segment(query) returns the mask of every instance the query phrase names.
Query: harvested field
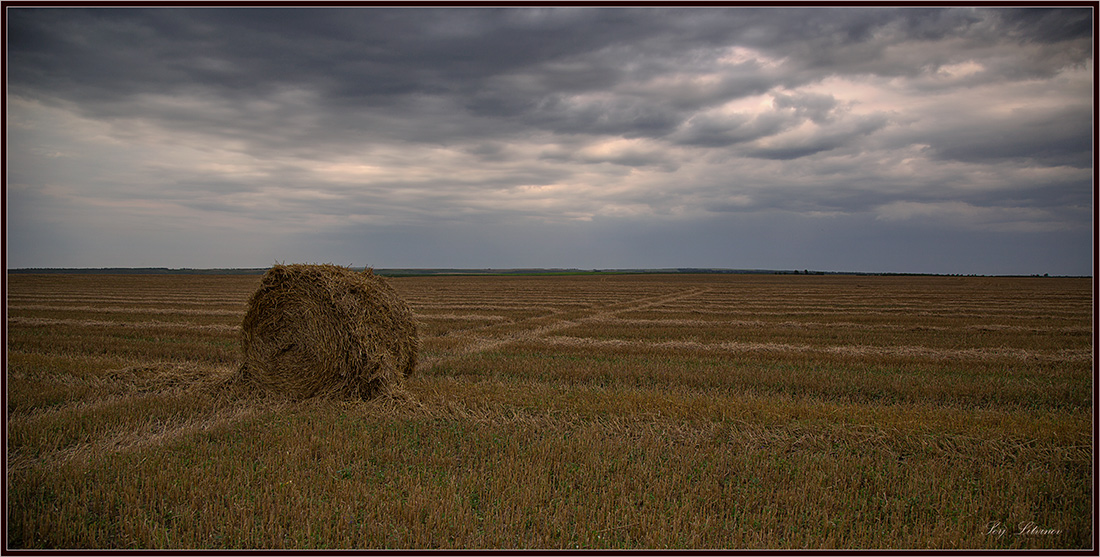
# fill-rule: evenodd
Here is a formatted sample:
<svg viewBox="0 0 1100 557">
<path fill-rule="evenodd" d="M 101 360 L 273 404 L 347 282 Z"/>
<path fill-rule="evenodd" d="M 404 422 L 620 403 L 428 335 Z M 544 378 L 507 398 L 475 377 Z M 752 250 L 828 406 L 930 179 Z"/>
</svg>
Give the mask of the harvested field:
<svg viewBox="0 0 1100 557">
<path fill-rule="evenodd" d="M 1094 546 L 1092 289 L 1089 279 L 1031 278 L 601 274 L 585 276 L 429 277 L 387 279 L 412 310 L 420 330 L 419 364 L 399 395 L 361 401 L 324 398 L 293 402 L 227 383 L 240 364 L 239 329 L 259 276 L 10 275 L 7 304 L 7 511 L 9 548 L 843 548 L 1082 549 Z"/>
</svg>

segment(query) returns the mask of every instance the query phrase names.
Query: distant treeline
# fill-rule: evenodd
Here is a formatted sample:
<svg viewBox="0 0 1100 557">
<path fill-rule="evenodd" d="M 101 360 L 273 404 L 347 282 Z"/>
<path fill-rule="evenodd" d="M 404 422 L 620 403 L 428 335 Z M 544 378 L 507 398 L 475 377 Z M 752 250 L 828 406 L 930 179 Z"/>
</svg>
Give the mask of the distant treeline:
<svg viewBox="0 0 1100 557">
<path fill-rule="evenodd" d="M 586 269 L 568 268 L 467 269 L 447 268 L 423 269 L 377 269 L 373 271 L 379 275 L 397 277 L 474 275 L 482 276 L 503 275 L 539 275 L 543 276 L 562 275 L 625 274 L 757 274 L 780 275 L 848 275 L 871 276 L 987 276 L 977 275 L 923 273 L 861 272 L 798 270 L 736 269 L 710 268 L 609 269 Z M 158 267 L 154 268 L 30 268 L 8 269 L 9 274 L 85 274 L 196 275 L 262 275 L 269 268 L 229 268 L 213 269 L 171 268 Z M 1011 276 L 1049 276 L 1036 274 Z M 354 267 L 361 270 L 365 267 Z"/>
<path fill-rule="evenodd" d="M 178 269 L 162 268 L 23 268 L 19 269 L 10 269 L 6 272 L 13 274 L 136 274 L 149 275 L 162 274 L 166 275 L 185 274 L 224 275 L 261 275 L 266 272 L 268 268 L 238 269 L 200 269 L 182 268 Z"/>
<path fill-rule="evenodd" d="M 480 269 L 439 268 L 425 269 L 377 269 L 373 271 L 379 275 L 392 276 L 435 276 L 466 275 L 580 275 L 603 274 L 809 274 L 867 274 L 865 273 L 840 273 L 812 271 L 700 268 L 621 269 L 533 268 L 497 269 L 490 268 Z M 166 274 L 243 275 L 260 275 L 266 272 L 268 268 L 238 268 L 216 269 L 170 268 L 157 267 L 155 268 L 31 268 L 9 269 L 8 273 L 19 274 L 136 274 L 147 275 Z M 365 267 L 352 267 L 360 270 Z"/>
</svg>

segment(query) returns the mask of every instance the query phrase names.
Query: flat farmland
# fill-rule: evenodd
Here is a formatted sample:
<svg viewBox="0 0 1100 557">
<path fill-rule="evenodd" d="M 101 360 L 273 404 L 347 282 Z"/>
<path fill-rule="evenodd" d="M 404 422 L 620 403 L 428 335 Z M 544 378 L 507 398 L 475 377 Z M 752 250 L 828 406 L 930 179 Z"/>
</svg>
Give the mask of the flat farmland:
<svg viewBox="0 0 1100 557">
<path fill-rule="evenodd" d="M 259 276 L 9 275 L 7 305 L 7 543 L 9 548 L 903 548 L 1089 548 L 1094 545 L 1092 280 L 1039 278 L 595 274 L 580 276 L 443 276 L 388 279 L 414 310 L 420 325 L 420 366 L 397 396 L 368 401 L 316 399 L 298 402 L 256 395 L 226 383 L 239 362 L 239 325 Z"/>
</svg>

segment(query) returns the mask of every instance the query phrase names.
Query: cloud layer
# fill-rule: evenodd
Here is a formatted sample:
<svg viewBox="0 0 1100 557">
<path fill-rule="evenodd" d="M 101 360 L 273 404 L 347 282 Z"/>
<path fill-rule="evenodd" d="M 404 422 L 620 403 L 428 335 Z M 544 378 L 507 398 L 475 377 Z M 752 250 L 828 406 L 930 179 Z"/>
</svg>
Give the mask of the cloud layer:
<svg viewBox="0 0 1100 557">
<path fill-rule="evenodd" d="M 1091 9 L 688 8 L 250 8 L 68 9 L 8 8 L 8 161 L 9 266 L 261 266 L 280 259 L 388 266 L 769 267 L 845 270 L 1017 273 L 1091 273 L 1093 74 Z"/>
</svg>

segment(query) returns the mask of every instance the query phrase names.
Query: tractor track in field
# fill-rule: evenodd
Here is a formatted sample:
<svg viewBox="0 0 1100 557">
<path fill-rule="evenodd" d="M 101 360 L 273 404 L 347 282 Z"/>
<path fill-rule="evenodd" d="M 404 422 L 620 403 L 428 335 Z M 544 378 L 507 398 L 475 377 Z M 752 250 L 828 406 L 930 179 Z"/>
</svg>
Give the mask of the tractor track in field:
<svg viewBox="0 0 1100 557">
<path fill-rule="evenodd" d="M 698 287 L 673 293 L 647 297 L 626 302 L 619 302 L 587 309 L 558 312 L 548 316 L 543 315 L 501 324 L 494 324 L 474 329 L 483 332 L 493 328 L 509 329 L 517 327 L 537 325 L 494 338 L 469 335 L 470 330 L 463 331 L 461 335 L 472 337 L 472 341 L 451 353 L 422 360 L 418 366 L 418 371 L 424 371 L 444 362 L 492 350 L 515 342 L 540 338 L 573 326 L 589 322 L 611 319 L 620 314 L 670 303 L 697 296 L 712 289 Z"/>
<path fill-rule="evenodd" d="M 87 439 L 76 440 L 57 447 L 49 447 L 37 452 L 14 449 L 8 452 L 7 467 L 8 473 L 46 463 L 50 466 L 59 467 L 72 462 L 86 462 L 108 455 L 156 445 L 165 445 L 189 436 L 212 431 L 249 419 L 258 419 L 289 407 L 290 403 L 284 401 L 252 400 L 241 398 L 233 404 L 216 405 L 210 410 L 197 415 L 165 418 L 153 418 L 128 424 L 113 424 Z M 116 396 L 100 405 L 89 405 L 89 409 L 108 410 L 119 410 L 130 404 L 140 402 L 141 396 Z M 50 418 L 49 413 L 42 415 L 18 416 L 19 420 L 32 421 Z M 81 406 L 73 405 L 58 412 L 70 413 L 79 410 Z"/>
<path fill-rule="evenodd" d="M 934 360 L 976 360 L 980 361 L 1001 360 L 1055 362 L 1086 362 L 1092 360 L 1092 353 L 1090 349 L 1048 351 L 1002 348 L 933 348 L 917 346 L 818 345 L 756 342 L 701 342 L 689 340 L 652 341 L 617 339 L 596 339 L 585 337 L 547 336 L 532 340 L 549 348 L 558 347 L 584 347 L 590 349 L 669 350 L 682 352 L 720 354 L 765 353 L 769 354 L 794 353 L 833 355 L 908 358 L 922 358 Z"/>
</svg>

